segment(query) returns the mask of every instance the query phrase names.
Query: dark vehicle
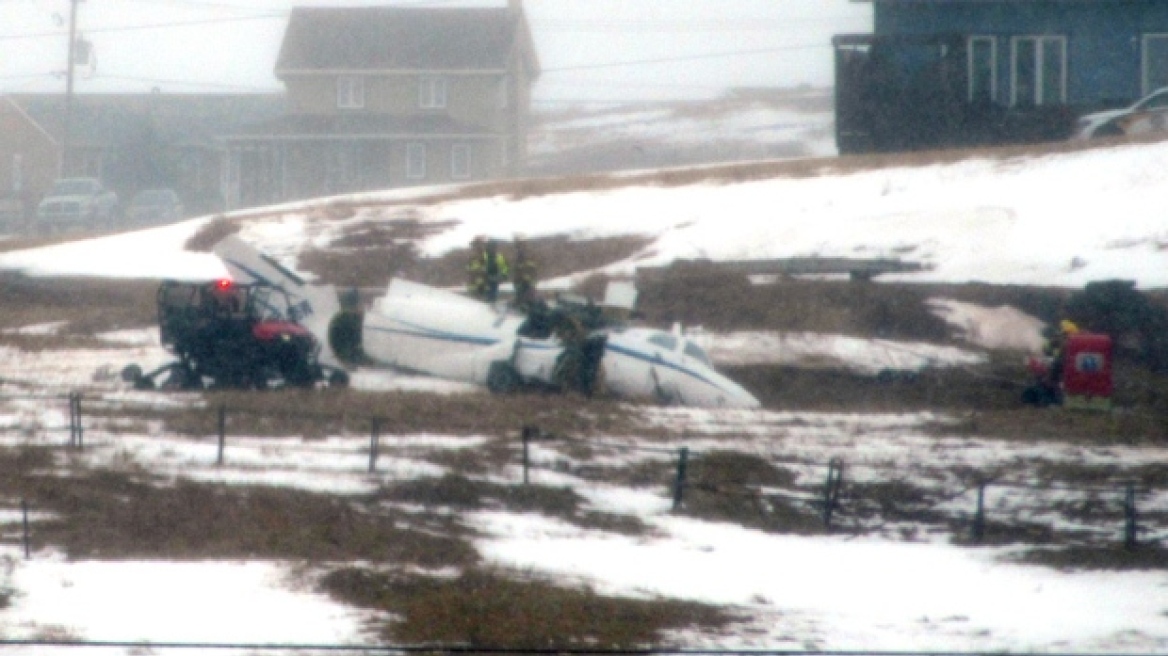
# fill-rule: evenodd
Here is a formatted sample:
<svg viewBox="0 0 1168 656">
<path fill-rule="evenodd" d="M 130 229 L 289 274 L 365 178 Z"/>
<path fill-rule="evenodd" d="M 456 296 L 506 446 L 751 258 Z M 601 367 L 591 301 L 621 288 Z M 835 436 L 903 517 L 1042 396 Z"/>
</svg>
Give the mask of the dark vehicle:
<svg viewBox="0 0 1168 656">
<path fill-rule="evenodd" d="M 104 187 L 100 181 L 94 178 L 68 178 L 57 180 L 38 205 L 36 211 L 37 230 L 41 233 L 51 233 L 71 229 L 89 230 L 108 227 L 116 219 L 118 211 L 118 197 L 115 192 Z"/>
<path fill-rule="evenodd" d="M 184 208 L 176 192 L 170 189 L 152 189 L 141 191 L 135 194 L 126 210 L 126 220 L 132 224 L 157 223 L 164 223 L 178 220 L 183 218 Z"/>
<path fill-rule="evenodd" d="M 321 346 L 310 332 L 291 317 L 280 316 L 269 309 L 280 305 L 271 297 L 284 292 L 267 284 L 240 285 L 227 280 L 210 283 L 163 282 L 157 295 L 161 344 L 178 357 L 178 361 L 146 374 L 135 364 L 123 369 L 122 378 L 141 390 L 160 386 L 171 389 L 201 389 L 208 385 L 215 388 L 258 389 L 287 386 L 310 388 L 327 377 L 317 358 Z M 326 381 L 333 385 L 345 385 L 349 379 L 343 370 L 330 370 Z M 160 384 L 155 380 L 164 374 L 168 374 Z"/>
</svg>

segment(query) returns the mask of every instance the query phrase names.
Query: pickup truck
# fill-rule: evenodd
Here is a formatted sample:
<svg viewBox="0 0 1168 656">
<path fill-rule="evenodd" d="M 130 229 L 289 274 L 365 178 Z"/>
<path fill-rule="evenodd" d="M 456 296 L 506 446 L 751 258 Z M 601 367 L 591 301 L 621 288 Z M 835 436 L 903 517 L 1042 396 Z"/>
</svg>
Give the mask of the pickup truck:
<svg viewBox="0 0 1168 656">
<path fill-rule="evenodd" d="M 39 204 L 36 212 L 37 230 L 43 233 L 49 233 L 76 228 L 88 230 L 110 226 L 115 220 L 118 210 L 118 198 L 115 192 L 104 187 L 100 181 L 94 178 L 66 178 L 55 181 L 52 188 Z"/>
</svg>

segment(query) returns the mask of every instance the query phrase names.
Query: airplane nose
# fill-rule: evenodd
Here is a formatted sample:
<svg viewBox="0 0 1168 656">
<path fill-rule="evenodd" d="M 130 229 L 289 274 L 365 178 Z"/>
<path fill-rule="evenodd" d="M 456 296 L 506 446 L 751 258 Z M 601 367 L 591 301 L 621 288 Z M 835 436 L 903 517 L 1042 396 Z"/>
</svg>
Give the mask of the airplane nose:
<svg viewBox="0 0 1168 656">
<path fill-rule="evenodd" d="M 722 376 L 718 386 L 719 390 L 718 399 L 720 407 L 746 409 L 761 408 L 761 402 L 744 388 L 739 385 L 728 378 Z"/>
<path fill-rule="evenodd" d="M 726 395 L 725 402 L 725 407 L 748 409 L 760 408 L 761 404 L 758 399 L 744 389 L 739 388 Z"/>
</svg>

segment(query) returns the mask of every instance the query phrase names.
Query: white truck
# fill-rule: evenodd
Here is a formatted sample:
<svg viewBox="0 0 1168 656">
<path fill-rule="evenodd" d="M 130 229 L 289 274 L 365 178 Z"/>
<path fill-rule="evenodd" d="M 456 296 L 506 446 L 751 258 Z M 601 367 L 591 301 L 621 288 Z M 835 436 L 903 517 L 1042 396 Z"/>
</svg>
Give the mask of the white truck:
<svg viewBox="0 0 1168 656">
<path fill-rule="evenodd" d="M 110 227 L 118 216 L 118 198 L 116 193 L 105 188 L 97 178 L 66 178 L 55 181 L 52 188 L 38 205 L 36 213 L 36 225 L 37 231 L 45 234 L 74 229 L 89 230 Z"/>
</svg>

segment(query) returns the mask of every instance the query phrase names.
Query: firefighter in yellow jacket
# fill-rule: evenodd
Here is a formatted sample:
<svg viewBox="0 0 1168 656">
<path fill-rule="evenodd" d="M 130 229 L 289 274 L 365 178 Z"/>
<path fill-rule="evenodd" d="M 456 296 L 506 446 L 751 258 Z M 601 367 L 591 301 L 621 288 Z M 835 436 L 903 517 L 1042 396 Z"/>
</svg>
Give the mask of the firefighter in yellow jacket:
<svg viewBox="0 0 1168 656">
<path fill-rule="evenodd" d="M 470 259 L 467 266 L 469 291 L 471 295 L 492 303 L 497 299 L 499 284 L 509 277 L 509 269 L 505 258 L 498 250 L 498 242 L 494 240 L 486 240 L 477 236 L 472 243 Z"/>
<path fill-rule="evenodd" d="M 1064 352 L 1068 338 L 1080 332 L 1080 328 L 1073 321 L 1065 319 L 1060 322 L 1057 331 L 1052 331 L 1043 347 L 1043 353 L 1051 359 L 1049 383 L 1056 388 L 1060 385 L 1064 369 Z"/>
</svg>

